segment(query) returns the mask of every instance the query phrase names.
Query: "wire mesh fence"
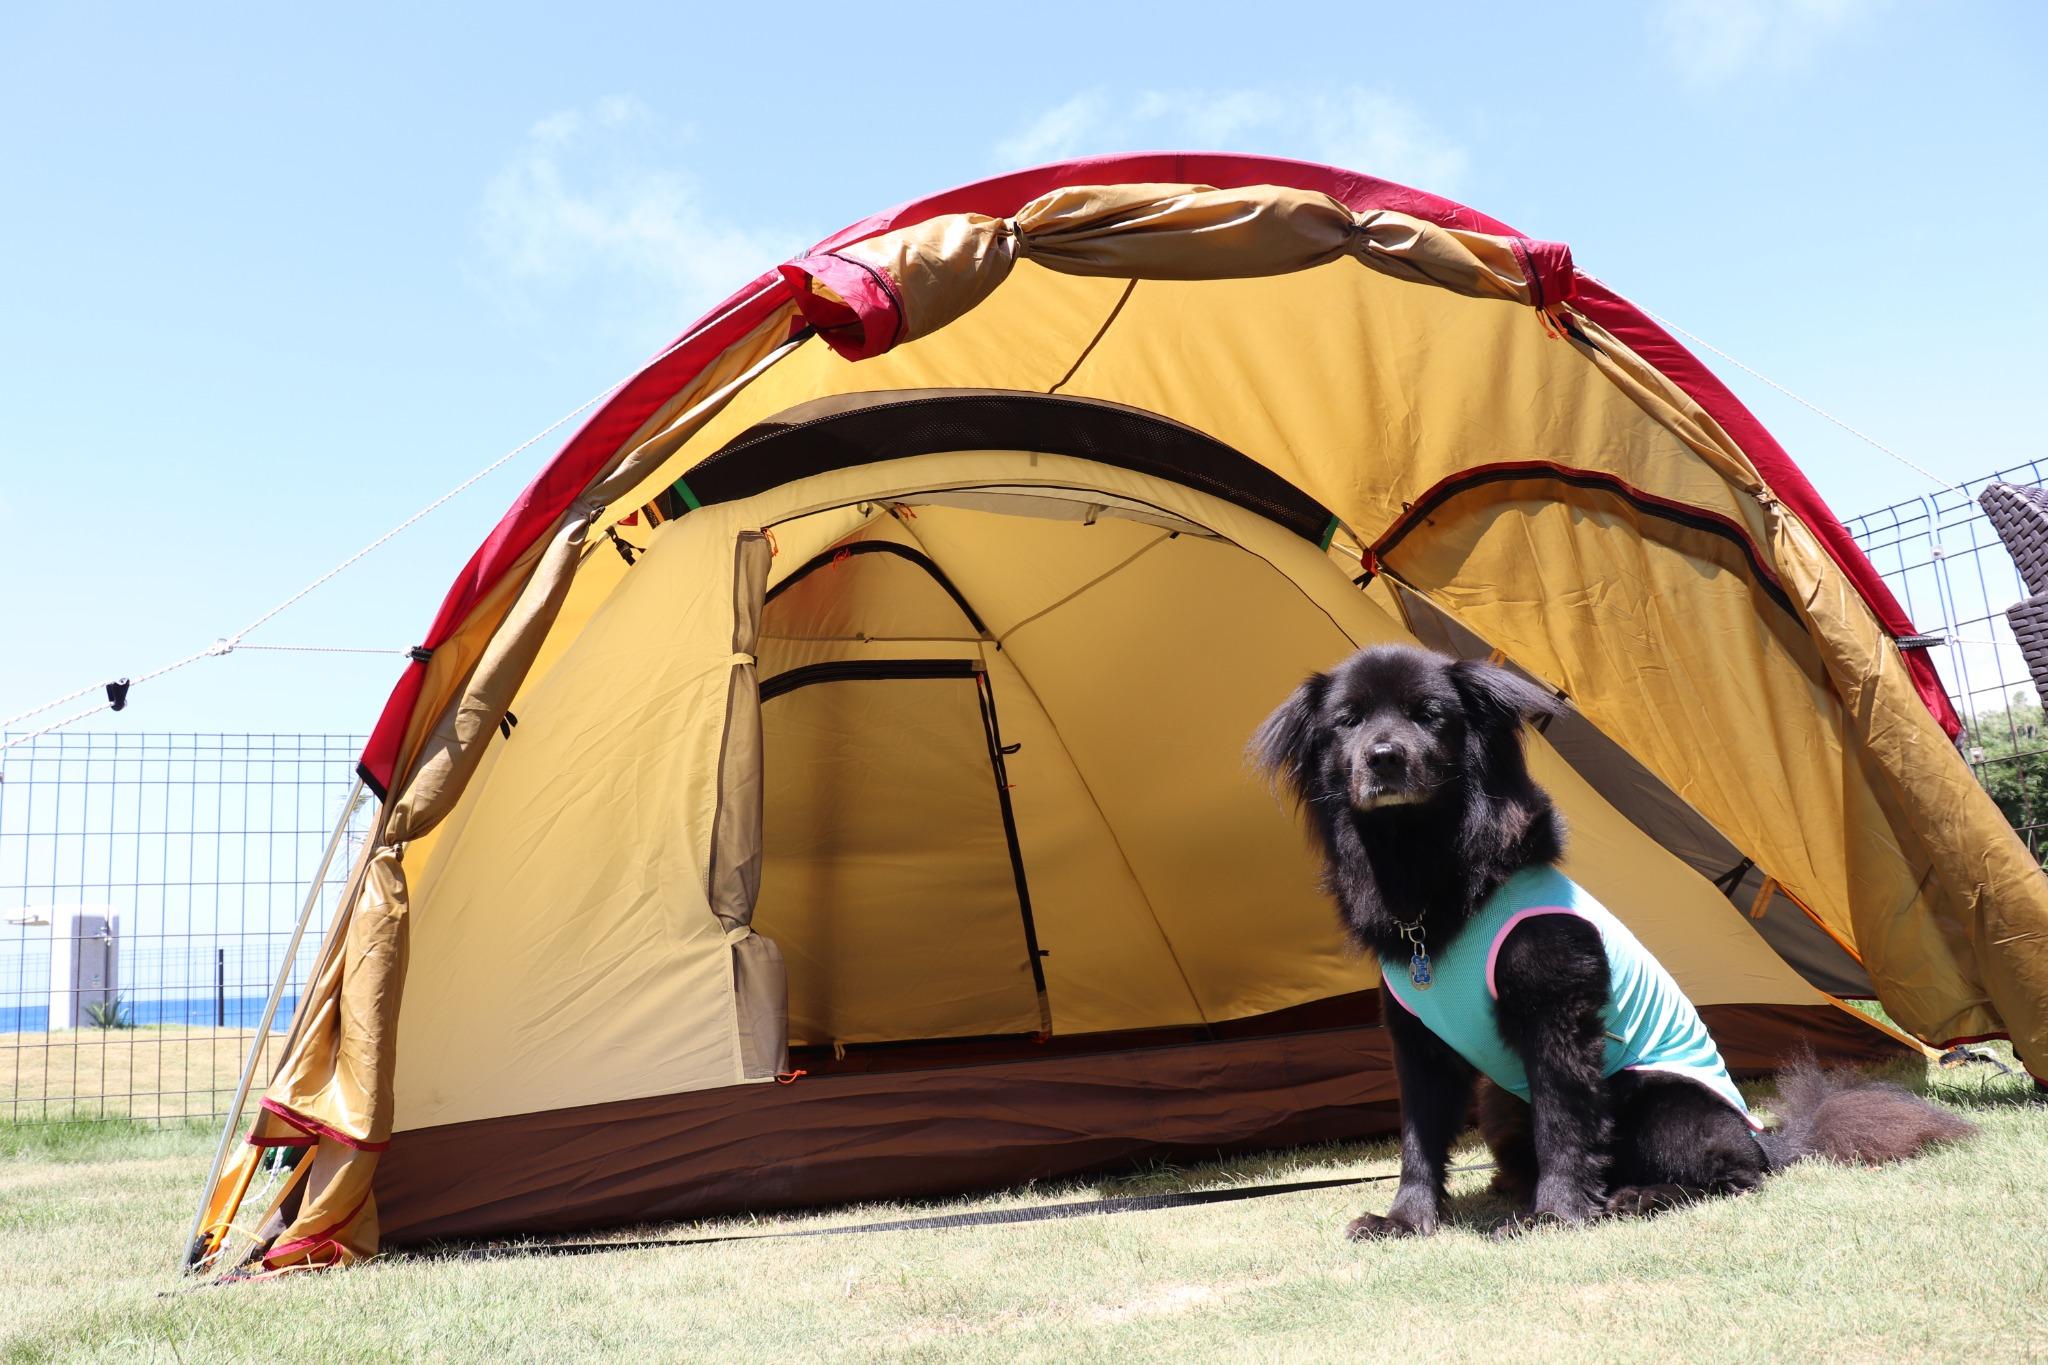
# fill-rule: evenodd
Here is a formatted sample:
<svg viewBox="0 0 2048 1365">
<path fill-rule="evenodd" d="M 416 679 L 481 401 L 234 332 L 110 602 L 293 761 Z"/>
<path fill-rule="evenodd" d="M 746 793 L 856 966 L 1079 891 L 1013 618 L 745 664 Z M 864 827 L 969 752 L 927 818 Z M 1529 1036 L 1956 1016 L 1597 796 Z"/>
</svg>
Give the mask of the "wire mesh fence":
<svg viewBox="0 0 2048 1365">
<path fill-rule="evenodd" d="M 87 732 L 45 734 L 8 752 L 0 772 L 0 1123 L 115 1116 L 170 1123 L 223 1116 L 326 846 L 350 799 L 361 736 Z M 272 1063 L 375 805 L 361 796 L 348 813 L 347 835 L 320 887 L 309 928 L 290 964 L 287 989 L 264 1046 Z"/>
<path fill-rule="evenodd" d="M 2029 595 L 2012 557 L 1975 499 L 1993 481 L 2038 488 L 2048 479 L 2048 462 L 2032 462 L 1847 520 L 1846 526 L 1890 585 L 1920 632 L 1939 640 L 1932 650 L 1944 683 L 1966 727 L 1959 745 L 1980 779 L 2039 860 L 2048 849 L 2048 729 L 2043 726 L 2041 700 L 2004 611 Z"/>
</svg>

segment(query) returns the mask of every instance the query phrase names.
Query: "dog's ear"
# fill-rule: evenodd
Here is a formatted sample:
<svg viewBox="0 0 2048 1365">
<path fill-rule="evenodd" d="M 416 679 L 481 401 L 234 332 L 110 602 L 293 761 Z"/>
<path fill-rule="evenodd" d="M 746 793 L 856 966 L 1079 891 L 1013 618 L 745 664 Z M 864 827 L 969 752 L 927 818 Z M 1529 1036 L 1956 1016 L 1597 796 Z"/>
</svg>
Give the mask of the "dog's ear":
<svg viewBox="0 0 2048 1365">
<path fill-rule="evenodd" d="M 1320 730 L 1317 718 L 1331 681 L 1327 673 L 1312 673 L 1261 725 L 1247 747 L 1251 761 L 1276 781 L 1283 782 L 1299 797 L 1304 793 L 1306 777 L 1313 771 Z"/>
<path fill-rule="evenodd" d="M 1524 721 L 1563 714 L 1566 708 L 1562 700 L 1546 688 L 1507 669 L 1477 660 L 1462 660 L 1447 667 L 1448 676 L 1474 718 L 1512 729 Z"/>
</svg>

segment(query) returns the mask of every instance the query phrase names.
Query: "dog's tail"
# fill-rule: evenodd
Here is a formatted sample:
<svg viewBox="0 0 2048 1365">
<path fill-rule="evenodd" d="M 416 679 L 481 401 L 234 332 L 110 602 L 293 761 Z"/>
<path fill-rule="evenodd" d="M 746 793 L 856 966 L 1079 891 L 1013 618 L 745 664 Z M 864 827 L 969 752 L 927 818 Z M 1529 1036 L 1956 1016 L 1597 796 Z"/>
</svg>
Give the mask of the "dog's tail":
<svg viewBox="0 0 2048 1365">
<path fill-rule="evenodd" d="M 1845 1164 L 1877 1165 L 1910 1158 L 1937 1144 L 1959 1140 L 1976 1132 L 1975 1124 L 1892 1083 L 1872 1080 L 1849 1072 L 1824 1070 L 1810 1056 L 1794 1061 L 1779 1077 L 1775 1111 L 1780 1121 L 1776 1129 L 1759 1136 L 1773 1170 L 1813 1156 Z"/>
</svg>

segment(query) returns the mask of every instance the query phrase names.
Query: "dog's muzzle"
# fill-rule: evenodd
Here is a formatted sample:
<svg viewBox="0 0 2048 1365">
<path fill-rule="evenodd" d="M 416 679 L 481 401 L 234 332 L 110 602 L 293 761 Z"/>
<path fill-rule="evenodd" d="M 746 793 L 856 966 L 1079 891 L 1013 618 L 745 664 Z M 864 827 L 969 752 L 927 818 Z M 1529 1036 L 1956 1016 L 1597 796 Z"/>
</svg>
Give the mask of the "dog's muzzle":
<svg viewBox="0 0 2048 1365">
<path fill-rule="evenodd" d="M 1362 812 L 1391 807 L 1419 804 L 1427 794 L 1416 789 L 1413 780 L 1413 767 L 1406 755 L 1394 745 L 1382 742 L 1371 745 L 1353 766 L 1350 787 L 1350 798 L 1353 809 Z"/>
</svg>

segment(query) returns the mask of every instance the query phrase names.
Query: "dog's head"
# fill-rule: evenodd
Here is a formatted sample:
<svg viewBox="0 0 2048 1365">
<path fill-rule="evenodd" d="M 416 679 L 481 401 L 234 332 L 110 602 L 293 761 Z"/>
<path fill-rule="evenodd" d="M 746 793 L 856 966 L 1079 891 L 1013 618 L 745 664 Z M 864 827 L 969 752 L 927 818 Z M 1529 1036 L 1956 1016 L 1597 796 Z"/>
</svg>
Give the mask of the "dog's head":
<svg viewBox="0 0 2048 1365">
<path fill-rule="evenodd" d="M 1476 661 L 1458 661 L 1409 645 L 1383 645 L 1365 649 L 1331 671 L 1311 675 L 1266 721 L 1252 741 L 1254 760 L 1289 786 L 1301 801 L 1329 815 L 1344 808 L 1360 818 L 1400 808 L 1462 808 L 1475 786 L 1522 788 L 1529 782 L 1519 746 L 1523 721 L 1560 712 L 1561 704 L 1544 689 L 1506 670 Z"/>
</svg>

